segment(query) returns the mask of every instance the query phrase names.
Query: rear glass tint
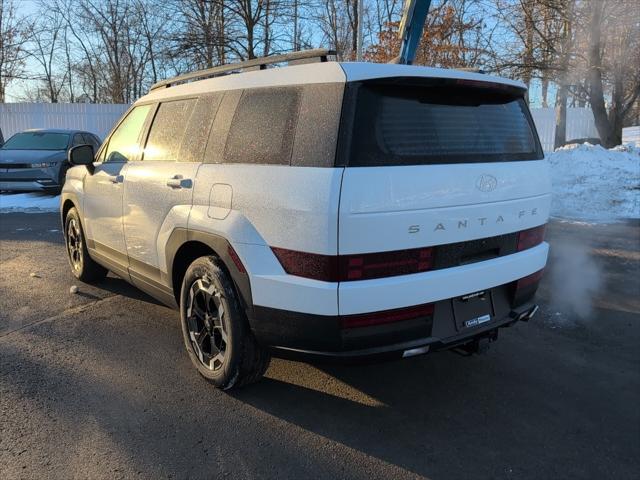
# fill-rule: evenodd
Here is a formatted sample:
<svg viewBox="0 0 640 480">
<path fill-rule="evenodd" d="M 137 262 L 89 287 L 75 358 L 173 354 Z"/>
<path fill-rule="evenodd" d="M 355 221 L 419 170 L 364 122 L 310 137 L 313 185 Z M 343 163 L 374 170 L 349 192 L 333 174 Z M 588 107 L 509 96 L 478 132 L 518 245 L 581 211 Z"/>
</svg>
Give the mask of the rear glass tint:
<svg viewBox="0 0 640 480">
<path fill-rule="evenodd" d="M 275 87 L 273 88 L 259 88 L 244 91 L 236 109 L 227 139 L 224 158 L 224 162 L 233 163 L 275 164 L 290 165 L 292 148 L 298 115 L 300 98 L 300 88 L 294 87 Z"/>
<path fill-rule="evenodd" d="M 520 92 L 509 92 L 484 88 L 459 86 L 361 85 L 356 94 L 350 153 L 347 162 L 349 166 L 381 166 L 435 164 L 440 163 L 465 163 L 535 159 L 542 157 L 526 104 Z"/>
</svg>

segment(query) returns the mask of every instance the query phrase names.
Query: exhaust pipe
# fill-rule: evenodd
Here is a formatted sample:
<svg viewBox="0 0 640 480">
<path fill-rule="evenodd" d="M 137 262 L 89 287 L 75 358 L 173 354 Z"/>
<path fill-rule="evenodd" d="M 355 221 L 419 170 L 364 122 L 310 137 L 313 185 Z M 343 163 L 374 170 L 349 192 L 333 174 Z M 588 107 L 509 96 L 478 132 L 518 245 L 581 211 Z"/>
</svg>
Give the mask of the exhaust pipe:
<svg viewBox="0 0 640 480">
<path fill-rule="evenodd" d="M 523 321 L 528 321 L 534 317 L 537 313 L 539 309 L 539 307 L 538 305 L 534 305 L 534 307 L 529 311 L 525 320 Z"/>
<path fill-rule="evenodd" d="M 517 311 L 515 310 L 510 313 L 511 318 L 512 318 L 516 321 L 522 321 L 526 322 L 533 318 L 537 314 L 539 307 L 537 304 L 524 311 Z"/>
</svg>

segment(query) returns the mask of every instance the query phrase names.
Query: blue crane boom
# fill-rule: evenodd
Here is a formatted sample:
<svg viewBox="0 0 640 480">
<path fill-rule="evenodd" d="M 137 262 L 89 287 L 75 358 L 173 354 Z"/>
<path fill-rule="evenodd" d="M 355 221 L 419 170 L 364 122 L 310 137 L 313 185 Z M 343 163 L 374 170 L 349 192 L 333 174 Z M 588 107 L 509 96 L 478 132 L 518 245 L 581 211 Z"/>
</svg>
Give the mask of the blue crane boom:
<svg viewBox="0 0 640 480">
<path fill-rule="evenodd" d="M 406 64 L 411 65 L 415 59 L 416 54 L 431 3 L 431 0 L 405 0 L 403 15 L 400 25 L 399 35 L 401 43 L 399 56 L 394 59 L 394 63 Z"/>
</svg>

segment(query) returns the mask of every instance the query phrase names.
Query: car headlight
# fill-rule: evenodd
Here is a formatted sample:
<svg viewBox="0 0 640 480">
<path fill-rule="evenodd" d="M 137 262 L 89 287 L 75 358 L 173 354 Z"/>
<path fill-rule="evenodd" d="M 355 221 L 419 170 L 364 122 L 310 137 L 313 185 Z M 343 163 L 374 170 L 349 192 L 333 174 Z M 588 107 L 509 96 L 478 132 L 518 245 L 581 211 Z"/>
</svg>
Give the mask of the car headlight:
<svg viewBox="0 0 640 480">
<path fill-rule="evenodd" d="M 57 162 L 45 162 L 41 163 L 36 163 L 32 164 L 32 168 L 47 168 L 56 166 L 59 163 Z"/>
</svg>

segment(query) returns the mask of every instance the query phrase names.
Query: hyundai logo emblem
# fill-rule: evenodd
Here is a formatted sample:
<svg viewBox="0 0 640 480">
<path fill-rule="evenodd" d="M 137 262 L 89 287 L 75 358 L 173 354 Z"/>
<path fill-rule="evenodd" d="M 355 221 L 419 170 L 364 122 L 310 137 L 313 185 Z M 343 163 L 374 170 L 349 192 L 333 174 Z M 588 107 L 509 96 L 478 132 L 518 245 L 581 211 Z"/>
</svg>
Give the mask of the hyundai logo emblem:
<svg viewBox="0 0 640 480">
<path fill-rule="evenodd" d="M 483 174 L 477 179 L 476 184 L 477 189 L 483 192 L 490 192 L 496 189 L 498 183 L 497 179 L 493 176 L 488 174 Z"/>
</svg>

